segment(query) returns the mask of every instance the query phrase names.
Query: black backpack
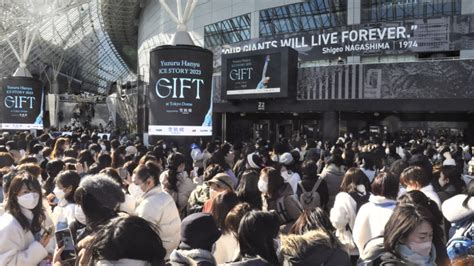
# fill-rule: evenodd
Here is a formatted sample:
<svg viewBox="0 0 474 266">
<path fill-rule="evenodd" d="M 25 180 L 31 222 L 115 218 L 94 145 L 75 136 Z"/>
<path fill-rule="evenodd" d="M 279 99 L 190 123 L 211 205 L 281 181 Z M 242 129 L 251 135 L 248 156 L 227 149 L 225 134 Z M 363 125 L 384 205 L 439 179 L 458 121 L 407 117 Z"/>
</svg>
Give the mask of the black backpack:
<svg viewBox="0 0 474 266">
<path fill-rule="evenodd" d="M 356 214 L 357 214 L 361 206 L 368 202 L 370 196 L 369 193 L 364 194 L 366 195 L 360 193 L 356 191 L 348 193 L 354 200 L 356 203 Z"/>
</svg>

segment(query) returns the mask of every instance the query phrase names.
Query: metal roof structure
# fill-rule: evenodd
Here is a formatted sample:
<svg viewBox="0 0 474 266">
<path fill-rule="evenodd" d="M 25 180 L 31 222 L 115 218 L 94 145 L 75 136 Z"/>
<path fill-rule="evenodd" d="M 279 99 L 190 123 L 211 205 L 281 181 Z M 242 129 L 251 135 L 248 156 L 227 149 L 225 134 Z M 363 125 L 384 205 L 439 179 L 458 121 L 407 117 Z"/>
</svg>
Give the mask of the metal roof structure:
<svg viewBox="0 0 474 266">
<path fill-rule="evenodd" d="M 25 35 L 27 39 L 35 35 L 37 39 L 32 45 L 30 54 L 26 63 L 29 71 L 46 83 L 54 68 L 59 66 L 59 75 L 73 80 L 80 85 L 80 91 L 106 95 L 110 82 L 119 80 L 124 82 L 136 80 L 136 36 L 137 28 L 136 17 L 138 16 L 140 1 L 134 0 L 0 0 L 0 77 L 11 76 L 19 64 L 16 55 L 11 46 L 22 48 L 27 43 L 17 36 Z M 42 10 L 36 7 L 37 2 L 48 2 L 58 4 L 52 14 L 36 19 L 36 15 L 40 16 L 42 12 L 51 12 L 51 10 Z M 46 9 L 52 9 L 47 4 Z"/>
</svg>

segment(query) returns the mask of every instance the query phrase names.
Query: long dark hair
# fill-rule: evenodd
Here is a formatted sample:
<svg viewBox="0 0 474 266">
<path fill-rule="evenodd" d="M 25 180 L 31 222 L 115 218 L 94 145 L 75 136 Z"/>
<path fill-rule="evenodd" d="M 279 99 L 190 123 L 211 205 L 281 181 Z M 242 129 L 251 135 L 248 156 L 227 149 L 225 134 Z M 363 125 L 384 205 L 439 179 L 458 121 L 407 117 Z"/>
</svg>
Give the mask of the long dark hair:
<svg viewBox="0 0 474 266">
<path fill-rule="evenodd" d="M 325 232 L 329 237 L 331 244 L 335 245 L 339 242 L 334 234 L 335 229 L 330 220 L 327 213 L 321 208 L 318 207 L 312 210 L 304 210 L 300 216 L 293 225 L 290 230 L 290 234 L 295 234 L 302 235 L 307 232 L 313 230 L 321 230 Z"/>
<path fill-rule="evenodd" d="M 226 232 L 230 232 L 237 238 L 238 236 L 238 231 L 240 223 L 242 219 L 246 214 L 252 210 L 252 208 L 248 203 L 244 202 L 242 202 L 233 207 L 229 212 L 225 218 L 225 227 L 228 231 Z"/>
<path fill-rule="evenodd" d="M 168 158 L 168 176 L 166 180 L 164 181 L 163 185 L 166 189 L 177 192 L 178 172 L 178 168 L 181 164 L 185 163 L 185 159 L 183 155 L 180 153 L 172 153 Z"/>
<path fill-rule="evenodd" d="M 258 172 L 254 169 L 247 169 L 241 177 L 239 184 L 236 190 L 236 193 L 240 201 L 249 203 L 254 209 L 262 209 L 262 200 L 261 193 L 258 188 L 258 184 L 259 178 Z"/>
<path fill-rule="evenodd" d="M 32 175 L 25 171 L 19 171 L 12 180 L 10 186 L 9 186 L 7 202 L 5 208 L 18 222 L 24 230 L 29 230 L 33 233 L 41 232 L 42 225 L 46 218 L 44 209 L 42 203 L 42 192 L 41 187 L 37 179 L 32 176 Z M 31 224 L 24 214 L 22 213 L 21 208 L 17 200 L 18 195 L 23 186 L 23 185 L 32 191 L 39 194 L 39 200 L 37 206 L 31 210 L 33 214 L 33 218 Z"/>
<path fill-rule="evenodd" d="M 53 151 L 52 151 L 51 155 L 51 159 L 57 159 L 62 156 L 63 156 L 65 151 L 64 146 L 70 141 L 66 138 L 58 138 L 55 142 Z"/>
<path fill-rule="evenodd" d="M 462 193 L 465 187 L 465 182 L 461 179 L 461 175 L 457 167 L 455 166 L 450 165 L 446 166 L 442 166 L 441 171 L 444 177 L 445 178 L 449 180 L 449 185 L 453 185 L 455 189 L 455 194 L 459 194 Z"/>
<path fill-rule="evenodd" d="M 349 168 L 345 174 L 340 187 L 340 191 L 348 193 L 356 191 L 357 184 L 358 185 L 363 185 L 367 188 L 366 189 L 367 192 L 371 191 L 370 182 L 369 180 L 362 170 L 358 168 L 355 167 Z"/>
<path fill-rule="evenodd" d="M 277 237 L 279 232 L 279 221 L 277 216 L 273 213 L 260 211 L 251 211 L 243 217 L 240 223 L 238 231 L 238 240 L 240 247 L 241 256 L 259 256 L 272 265 L 279 265 L 278 259 L 274 245 L 273 239 Z"/>
<path fill-rule="evenodd" d="M 217 164 L 219 165 L 226 171 L 230 169 L 230 167 L 227 163 L 225 159 L 226 154 L 227 156 L 228 150 L 226 152 L 226 149 L 219 149 L 212 154 L 210 160 L 209 158 L 208 164 Z"/>
<path fill-rule="evenodd" d="M 141 164 L 136 167 L 133 172 L 142 182 L 144 182 L 149 178 L 151 177 L 154 181 L 154 185 L 156 186 L 160 184 L 159 178 L 160 174 L 160 170 L 158 166 L 153 162 L 149 161 L 144 164 Z"/>
<path fill-rule="evenodd" d="M 440 237 L 437 223 L 435 217 L 428 209 L 421 205 L 407 204 L 400 204 L 395 209 L 385 227 L 384 234 L 384 247 L 386 251 L 390 252 L 399 257 L 402 257 L 397 250 L 397 245 L 403 242 L 413 230 L 423 222 L 428 222 L 433 229 L 433 240 L 437 239 Z"/>
<path fill-rule="evenodd" d="M 284 181 L 283 177 L 281 175 L 280 171 L 272 167 L 265 167 L 265 168 L 261 170 L 261 175 L 266 175 L 268 178 L 268 191 L 267 193 L 270 198 L 272 198 L 276 197 L 279 189 L 285 184 Z"/>
<path fill-rule="evenodd" d="M 442 224 L 444 220 L 444 217 L 437 204 L 422 192 L 418 190 L 413 190 L 407 192 L 399 197 L 397 201 L 397 204 L 401 205 L 402 204 L 409 204 L 420 205 L 428 209 L 433 215 L 435 219 L 439 225 L 443 225 Z"/>
<path fill-rule="evenodd" d="M 315 161 L 311 160 L 307 160 L 303 162 L 301 169 L 302 175 L 302 179 L 313 180 L 317 180 L 318 178 L 318 167 Z"/>
<path fill-rule="evenodd" d="M 114 150 L 111 157 L 112 159 L 111 167 L 116 168 L 122 167 L 125 162 L 124 158 L 121 156 L 125 156 L 126 155 L 126 151 L 124 146 L 119 146 L 118 148 Z"/>
<path fill-rule="evenodd" d="M 164 260 L 166 253 L 161 239 L 155 226 L 142 218 L 135 216 L 128 216 L 126 217 L 118 217 L 113 219 L 98 231 L 96 236 L 92 251 L 92 257 L 94 262 L 101 260 L 107 260 L 116 261 L 124 258 L 140 260 L 150 262 L 152 266 L 159 265 L 164 265 Z"/>
<path fill-rule="evenodd" d="M 60 183 L 63 188 L 67 188 L 71 186 L 72 190 L 66 194 L 65 195 L 65 199 L 70 203 L 75 203 L 74 196 L 76 190 L 79 185 L 81 177 L 80 176 L 76 171 L 68 170 L 69 171 L 64 171 L 59 174 L 56 178 L 56 182 Z"/>
<path fill-rule="evenodd" d="M 227 233 L 230 229 L 225 226 L 225 219 L 227 215 L 230 211 L 234 207 L 240 202 L 237 196 L 234 192 L 226 190 L 215 197 L 212 201 L 211 213 L 216 223 L 219 228 L 223 233 Z"/>
</svg>

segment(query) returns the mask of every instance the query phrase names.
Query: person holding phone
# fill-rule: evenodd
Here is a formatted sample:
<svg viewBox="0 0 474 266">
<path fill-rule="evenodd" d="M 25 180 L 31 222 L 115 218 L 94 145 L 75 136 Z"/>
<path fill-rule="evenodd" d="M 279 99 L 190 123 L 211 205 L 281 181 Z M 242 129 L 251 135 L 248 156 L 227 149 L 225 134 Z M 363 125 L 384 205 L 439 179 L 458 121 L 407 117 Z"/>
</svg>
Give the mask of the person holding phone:
<svg viewBox="0 0 474 266">
<path fill-rule="evenodd" d="M 70 265 L 75 263 L 76 257 L 76 252 L 75 243 L 72 235 L 70 230 L 66 228 L 67 229 L 60 230 L 55 232 L 55 237 L 58 244 L 53 259 L 53 264 L 58 266 L 63 264 Z"/>
<path fill-rule="evenodd" d="M 53 253 L 55 241 L 51 239 L 53 232 L 52 222 L 48 220 L 43 207 L 41 187 L 38 180 L 25 171 L 21 171 L 12 179 L 8 193 L 8 197 L 5 208 L 6 212 L 0 219 L 0 265 L 37 265 L 49 255 Z"/>
</svg>

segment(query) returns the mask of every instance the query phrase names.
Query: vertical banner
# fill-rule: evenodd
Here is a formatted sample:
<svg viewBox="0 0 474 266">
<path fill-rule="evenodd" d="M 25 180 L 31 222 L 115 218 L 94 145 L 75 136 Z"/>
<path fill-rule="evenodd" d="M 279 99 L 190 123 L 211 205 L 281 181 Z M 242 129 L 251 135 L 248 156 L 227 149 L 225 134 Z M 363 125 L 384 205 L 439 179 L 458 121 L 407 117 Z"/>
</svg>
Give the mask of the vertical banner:
<svg viewBox="0 0 474 266">
<path fill-rule="evenodd" d="M 182 136 L 212 136 L 212 89 L 213 55 L 211 51 L 196 46 L 180 45 L 176 46 L 161 46 L 155 49 L 150 52 L 150 83 L 148 91 L 149 123 L 148 130 L 149 135 Z"/>
<path fill-rule="evenodd" d="M 12 130 L 17 129 L 21 130 L 38 129 L 43 129 L 43 116 L 44 96 L 44 92 L 40 81 L 36 79 L 25 77 L 9 77 L 1 80 L 1 85 L 0 98 L 2 102 L 0 109 L 0 129 L 5 129 Z"/>
</svg>

